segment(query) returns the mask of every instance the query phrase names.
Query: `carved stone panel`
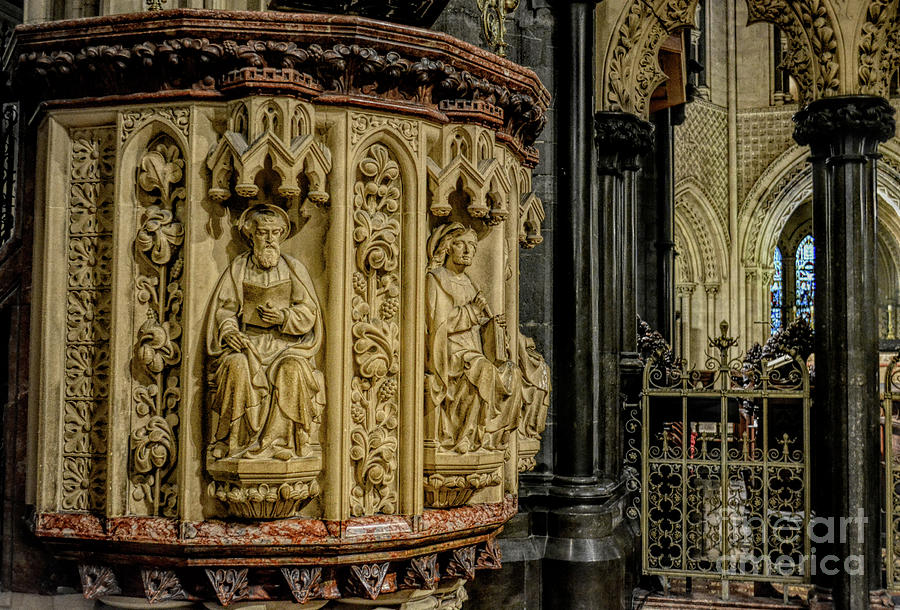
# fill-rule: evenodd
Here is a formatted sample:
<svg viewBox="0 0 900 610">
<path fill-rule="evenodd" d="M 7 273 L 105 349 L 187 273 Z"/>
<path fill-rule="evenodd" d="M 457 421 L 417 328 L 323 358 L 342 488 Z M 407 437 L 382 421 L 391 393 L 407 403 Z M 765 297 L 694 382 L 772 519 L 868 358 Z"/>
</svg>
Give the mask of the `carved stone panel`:
<svg viewBox="0 0 900 610">
<path fill-rule="evenodd" d="M 321 450 L 318 443 L 318 431 L 325 402 L 325 381 L 315 359 L 323 340 L 324 330 L 321 306 L 307 268 L 297 259 L 281 252 L 280 243 L 289 236 L 291 224 L 287 212 L 273 204 L 256 204 L 243 211 L 236 226 L 251 248 L 233 258 L 217 284 L 207 312 L 206 349 L 211 371 L 208 398 L 209 410 L 206 457 L 207 468 L 214 481 L 209 486 L 209 494 L 228 506 L 231 513 L 246 518 L 283 518 L 293 515 L 320 491 L 316 478 L 321 468 Z"/>
<path fill-rule="evenodd" d="M 131 438 L 131 477 L 130 498 L 134 511 L 141 514 L 173 517 L 177 515 L 177 483 L 174 469 L 177 459 L 179 412 L 182 391 L 181 368 L 182 355 L 181 336 L 181 314 L 184 296 L 182 284 L 184 227 L 182 222 L 185 193 L 185 163 L 183 153 L 168 135 L 162 135 L 155 139 L 141 156 L 138 165 L 136 196 L 141 208 L 138 228 L 134 241 L 135 295 L 136 318 L 143 317 L 135 338 L 133 369 L 135 377 L 132 387 L 133 408 Z"/>
<path fill-rule="evenodd" d="M 380 143 L 367 148 L 357 165 L 352 195 L 353 239 L 355 246 L 355 268 L 352 275 L 353 294 L 351 303 L 353 368 L 350 415 L 350 455 L 352 474 L 350 498 L 351 515 L 391 514 L 397 511 L 397 494 L 400 346 L 400 268 L 402 184 L 399 165 L 388 148 Z"/>
<path fill-rule="evenodd" d="M 113 128 L 71 131 L 71 154 L 67 232 L 68 282 L 66 300 L 65 375 L 65 397 L 63 421 L 61 508 L 66 511 L 101 511 L 105 506 L 110 373 L 109 369 L 113 211 L 113 186 L 115 175 L 115 136 Z"/>
</svg>

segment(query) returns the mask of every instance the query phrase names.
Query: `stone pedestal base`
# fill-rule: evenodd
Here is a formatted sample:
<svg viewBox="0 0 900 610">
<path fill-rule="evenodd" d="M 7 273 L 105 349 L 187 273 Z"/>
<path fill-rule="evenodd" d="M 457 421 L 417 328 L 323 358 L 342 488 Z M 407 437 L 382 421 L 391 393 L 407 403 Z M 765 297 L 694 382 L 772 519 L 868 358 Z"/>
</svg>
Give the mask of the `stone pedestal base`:
<svg viewBox="0 0 900 610">
<path fill-rule="evenodd" d="M 535 457 L 540 449 L 541 443 L 540 439 L 525 438 L 520 435 L 518 449 L 518 471 L 521 472 L 532 470 L 536 465 Z"/>
<path fill-rule="evenodd" d="M 626 608 L 626 591 L 630 594 L 627 570 L 637 544 L 637 536 L 623 515 L 624 498 L 620 496 L 600 505 L 584 505 L 568 506 L 552 509 L 548 514 L 548 535 L 543 564 L 543 607 L 572 609 Z"/>
<path fill-rule="evenodd" d="M 207 468 L 214 480 L 208 487 L 208 494 L 226 504 L 232 515 L 253 519 L 276 519 L 292 517 L 311 499 L 319 494 L 320 490 L 316 479 L 321 469 L 322 461 L 320 452 L 316 451 L 312 455 L 288 460 L 266 459 L 247 459 L 225 458 L 210 463 Z"/>
<path fill-rule="evenodd" d="M 504 453 L 500 451 L 482 451 L 463 454 L 442 451 L 426 445 L 424 473 L 425 505 L 432 508 L 440 508 L 460 506 L 473 501 L 479 503 L 495 503 L 502 500 L 503 492 L 501 485 L 503 478 Z"/>
</svg>

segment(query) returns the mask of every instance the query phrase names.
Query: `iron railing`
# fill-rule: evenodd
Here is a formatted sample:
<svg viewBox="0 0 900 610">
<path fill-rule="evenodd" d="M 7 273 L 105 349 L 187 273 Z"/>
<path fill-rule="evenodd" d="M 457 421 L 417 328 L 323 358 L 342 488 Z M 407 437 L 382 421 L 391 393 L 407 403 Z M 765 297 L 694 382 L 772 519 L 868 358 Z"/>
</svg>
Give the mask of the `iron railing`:
<svg viewBox="0 0 900 610">
<path fill-rule="evenodd" d="M 900 355 L 893 355 L 886 369 L 881 396 L 882 400 L 884 473 L 885 479 L 885 564 L 887 589 L 894 592 L 900 592 L 900 363 Z"/>
<path fill-rule="evenodd" d="M 721 580 L 723 599 L 728 597 L 728 581 L 752 581 L 790 584 L 808 582 L 810 549 L 808 526 L 810 512 L 809 453 L 810 383 L 806 365 L 799 357 L 787 356 L 749 366 L 728 357 L 737 342 L 727 334 L 727 323 L 721 323 L 722 336 L 710 339 L 711 354 L 705 372 L 652 359 L 645 365 L 642 402 L 629 406 L 626 427 L 626 464 L 630 469 L 636 504 L 631 507 L 630 516 L 640 519 L 643 573 L 660 576 L 666 589 L 670 577 L 696 577 Z"/>
</svg>

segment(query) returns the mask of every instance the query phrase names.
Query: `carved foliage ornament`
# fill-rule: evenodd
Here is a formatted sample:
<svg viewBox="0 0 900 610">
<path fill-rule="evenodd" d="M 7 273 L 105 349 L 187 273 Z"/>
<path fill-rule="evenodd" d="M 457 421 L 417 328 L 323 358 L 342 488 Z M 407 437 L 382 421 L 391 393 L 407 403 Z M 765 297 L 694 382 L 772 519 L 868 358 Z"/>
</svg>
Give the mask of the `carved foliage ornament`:
<svg viewBox="0 0 900 610">
<path fill-rule="evenodd" d="M 681 28 L 692 25 L 698 0 L 630 0 L 611 41 L 605 74 L 603 106 L 604 110 L 627 112 L 644 118 L 648 117 L 650 97 L 658 85 L 665 81 L 666 76 L 658 64 L 658 53 L 666 37 Z"/>
<path fill-rule="evenodd" d="M 545 124 L 546 101 L 535 99 L 529 92 L 512 90 L 440 61 L 425 57 L 403 57 L 395 52 L 382 53 L 372 48 L 339 44 L 327 49 L 315 44 L 300 46 L 293 42 L 225 40 L 213 43 L 209 39 L 185 37 L 157 42 L 146 41 L 129 45 L 109 45 L 87 46 L 74 51 L 27 51 L 18 57 L 14 76 L 20 91 L 30 91 L 44 99 L 69 97 L 77 90 L 81 96 L 98 96 L 158 90 L 213 88 L 217 80 L 230 72 L 249 67 L 295 71 L 308 76 L 326 93 L 387 95 L 435 107 L 443 100 L 482 100 L 503 109 L 505 120 L 503 130 L 527 146 L 532 145 Z M 179 70 L 169 69 L 177 63 Z"/>
<path fill-rule="evenodd" d="M 858 97 L 846 97 L 817 100 L 799 111 L 794 117 L 795 126 L 794 137 L 798 144 L 815 146 L 832 142 L 835 133 L 852 133 L 867 136 L 878 142 L 883 142 L 894 136 L 896 128 L 894 116 L 895 110 L 886 99 L 864 96 Z"/>
<path fill-rule="evenodd" d="M 891 0 L 870 0 L 867 4 L 865 20 L 859 33 L 858 51 L 859 55 L 859 83 L 860 93 L 889 98 L 891 78 L 897 68 L 897 63 L 900 56 L 900 7 Z"/>
<path fill-rule="evenodd" d="M 138 374 L 133 387 L 134 417 L 131 438 L 131 498 L 140 505 L 139 514 L 176 517 L 177 486 L 174 473 L 181 394 L 181 314 L 183 299 L 182 284 L 184 227 L 181 220 L 185 198 L 184 175 L 185 166 L 181 149 L 166 135 L 155 139 L 140 159 L 137 177 L 138 200 L 144 205 L 135 239 L 136 302 L 146 318 L 137 331 L 134 360 Z"/>
<path fill-rule="evenodd" d="M 65 403 L 64 408 L 61 495 L 61 509 L 68 511 L 100 510 L 105 506 L 107 436 L 110 374 L 109 370 L 112 272 L 112 237 L 113 181 L 115 173 L 115 138 L 113 129 L 72 131 L 72 138 L 67 233 L 67 262 L 68 270 L 65 357 Z"/>
<path fill-rule="evenodd" d="M 841 59 L 837 35 L 839 24 L 829 10 L 825 0 L 803 0 L 795 3 L 784 0 L 747 0 L 749 15 L 748 23 L 766 22 L 774 24 L 786 35 L 788 47 L 783 66 L 798 82 L 801 105 L 819 98 L 840 94 L 841 90 Z"/>
<path fill-rule="evenodd" d="M 351 409 L 350 456 L 353 473 L 351 493 L 351 514 L 356 517 L 378 513 L 393 514 L 397 508 L 397 464 L 399 397 L 399 357 L 400 327 L 397 315 L 400 309 L 400 229 L 402 190 L 399 166 L 386 146 L 375 144 L 367 149 L 357 166 L 357 178 L 353 191 L 353 214 L 356 269 L 353 273 L 352 324 L 354 376 L 351 381 Z"/>
</svg>

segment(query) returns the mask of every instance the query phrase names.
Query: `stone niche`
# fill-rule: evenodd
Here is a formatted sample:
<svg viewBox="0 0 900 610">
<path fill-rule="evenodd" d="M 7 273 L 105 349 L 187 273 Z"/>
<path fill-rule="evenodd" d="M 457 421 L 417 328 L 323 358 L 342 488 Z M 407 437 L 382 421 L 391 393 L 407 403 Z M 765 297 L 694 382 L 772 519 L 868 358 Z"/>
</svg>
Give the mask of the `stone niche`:
<svg viewBox="0 0 900 610">
<path fill-rule="evenodd" d="M 35 313 L 33 388 L 35 532 L 62 557 L 79 561 L 86 596 L 114 600 L 116 593 L 159 601 L 290 599 L 301 602 L 387 595 L 399 603 L 420 590 L 450 596 L 480 568 L 500 567 L 494 536 L 516 510 L 518 473 L 534 466 L 549 401 L 549 372 L 534 344 L 518 330 L 518 250 L 539 244 L 543 208 L 531 187 L 534 148 L 549 97 L 532 72 L 444 35 L 357 18 L 247 13 L 223 21 L 217 12 L 177 10 L 20 28 L 17 73 L 18 85 L 47 101 L 37 132 Z M 155 557 L 148 566 L 133 566 L 135 549 Z M 182 33 L 169 39 L 163 24 Z"/>
</svg>

